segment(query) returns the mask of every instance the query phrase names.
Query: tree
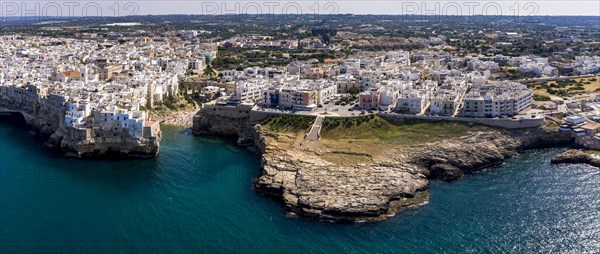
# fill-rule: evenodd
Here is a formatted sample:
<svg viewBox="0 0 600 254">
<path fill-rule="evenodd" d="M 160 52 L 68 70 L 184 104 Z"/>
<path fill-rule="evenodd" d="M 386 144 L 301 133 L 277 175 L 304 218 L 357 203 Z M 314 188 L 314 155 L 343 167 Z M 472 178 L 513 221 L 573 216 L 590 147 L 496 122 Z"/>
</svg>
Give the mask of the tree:
<svg viewBox="0 0 600 254">
<path fill-rule="evenodd" d="M 211 77 L 215 75 L 214 70 L 210 64 L 208 65 L 207 65 L 203 72 L 203 74 L 209 77 Z"/>
<path fill-rule="evenodd" d="M 357 87 L 352 87 L 348 89 L 348 93 L 352 95 L 352 96 L 356 96 L 360 91 Z"/>
</svg>

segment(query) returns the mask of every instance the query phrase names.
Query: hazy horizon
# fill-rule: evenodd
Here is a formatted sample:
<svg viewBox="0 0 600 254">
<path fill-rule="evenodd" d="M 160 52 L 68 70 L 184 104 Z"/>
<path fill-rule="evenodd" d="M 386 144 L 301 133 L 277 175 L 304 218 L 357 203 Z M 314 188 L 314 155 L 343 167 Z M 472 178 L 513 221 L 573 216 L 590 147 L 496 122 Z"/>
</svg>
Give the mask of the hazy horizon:
<svg viewBox="0 0 600 254">
<path fill-rule="evenodd" d="M 305 0 L 285 2 L 281 1 L 203 1 L 181 0 L 169 1 L 157 0 L 135 1 L 99 0 L 101 1 L 1 1 L 0 6 L 0 16 L 5 17 L 83 17 L 87 16 L 106 17 L 140 16 L 151 15 L 219 15 L 254 14 L 318 14 L 322 15 L 333 14 L 377 15 L 472 16 L 596 16 L 600 17 L 600 1 L 590 0 L 562 1 L 549 0 L 535 1 L 517 1 L 513 0 L 487 1 L 433 1 L 429 0 L 411 1 L 380 0 L 376 1 L 331 1 Z"/>
</svg>

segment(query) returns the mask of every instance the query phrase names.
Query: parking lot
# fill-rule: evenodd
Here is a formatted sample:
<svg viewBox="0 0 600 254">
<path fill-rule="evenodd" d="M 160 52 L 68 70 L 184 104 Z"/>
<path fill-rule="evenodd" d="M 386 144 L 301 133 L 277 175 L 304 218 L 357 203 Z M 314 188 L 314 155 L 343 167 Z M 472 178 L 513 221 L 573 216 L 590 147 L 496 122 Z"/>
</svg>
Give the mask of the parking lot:
<svg viewBox="0 0 600 254">
<path fill-rule="evenodd" d="M 361 109 L 357 107 L 359 101 L 355 100 L 350 103 L 346 105 L 338 105 L 334 102 L 327 103 L 320 106 L 316 109 L 312 111 L 286 110 L 281 109 L 265 108 L 258 107 L 257 109 L 262 111 L 273 112 L 277 112 L 294 114 L 309 115 L 320 115 L 329 116 L 336 117 L 334 116 L 348 117 L 353 116 L 366 115 L 376 113 L 380 111 L 361 110 Z"/>
</svg>

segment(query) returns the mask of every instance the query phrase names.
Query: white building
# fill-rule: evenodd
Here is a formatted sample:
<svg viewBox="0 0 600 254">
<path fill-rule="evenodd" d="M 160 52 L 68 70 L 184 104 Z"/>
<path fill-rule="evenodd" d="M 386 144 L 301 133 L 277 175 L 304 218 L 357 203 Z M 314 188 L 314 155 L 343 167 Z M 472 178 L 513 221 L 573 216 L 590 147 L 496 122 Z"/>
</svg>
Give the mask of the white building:
<svg viewBox="0 0 600 254">
<path fill-rule="evenodd" d="M 471 90 L 465 97 L 462 115 L 469 117 L 485 117 L 512 116 L 518 114 L 530 106 L 533 102 L 532 93 L 525 85 L 519 83 L 507 82 L 501 83 L 494 83 L 471 88 Z"/>
<path fill-rule="evenodd" d="M 248 81 L 243 81 L 238 84 L 235 90 L 234 96 L 236 101 L 248 103 L 257 103 L 261 101 L 262 97 L 262 90 L 267 87 L 266 83 L 259 83 L 255 81 L 254 82 Z"/>
</svg>

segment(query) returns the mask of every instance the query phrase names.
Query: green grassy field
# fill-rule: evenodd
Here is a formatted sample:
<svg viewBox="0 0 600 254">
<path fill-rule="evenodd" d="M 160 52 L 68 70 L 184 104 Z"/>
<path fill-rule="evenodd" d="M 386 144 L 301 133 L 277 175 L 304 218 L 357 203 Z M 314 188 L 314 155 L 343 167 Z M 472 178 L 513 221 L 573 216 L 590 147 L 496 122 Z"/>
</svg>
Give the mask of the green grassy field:
<svg viewBox="0 0 600 254">
<path fill-rule="evenodd" d="M 308 132 L 315 120 L 315 116 L 293 115 L 284 115 L 280 116 L 276 116 L 270 117 L 264 120 L 260 123 L 262 127 L 266 130 L 271 132 L 282 133 L 287 133 Z"/>
<path fill-rule="evenodd" d="M 322 139 L 339 140 L 349 139 L 362 140 L 372 140 L 390 144 L 409 145 L 417 143 L 437 141 L 438 140 L 463 136 L 470 131 L 490 130 L 492 128 L 480 125 L 470 126 L 464 123 L 444 122 L 409 123 L 400 125 L 393 124 L 377 116 L 372 115 L 352 118 L 326 118 L 323 124 L 323 128 L 321 132 Z"/>
<path fill-rule="evenodd" d="M 562 96 L 570 94 L 589 93 L 596 92 L 600 91 L 600 79 L 597 77 L 590 78 L 584 78 L 564 80 L 532 83 L 527 86 L 534 90 L 534 94 L 540 96 L 549 96 L 551 95 Z"/>
<path fill-rule="evenodd" d="M 271 144 L 288 149 L 296 149 L 300 152 L 310 155 L 318 154 L 320 158 L 330 162 L 342 165 L 354 165 L 360 163 L 369 163 L 390 152 L 402 148 L 421 145 L 425 143 L 445 140 L 465 136 L 474 131 L 494 130 L 493 128 L 480 125 L 470 126 L 464 123 L 444 122 L 417 122 L 398 125 L 391 123 L 380 117 L 375 115 L 341 118 L 328 117 L 324 119 L 321 131 L 321 139 L 317 141 L 305 141 L 304 136 L 309 131 L 315 116 L 286 115 L 268 118 L 261 122 L 264 131 L 271 133 L 283 134 L 274 139 L 270 140 Z"/>
</svg>

